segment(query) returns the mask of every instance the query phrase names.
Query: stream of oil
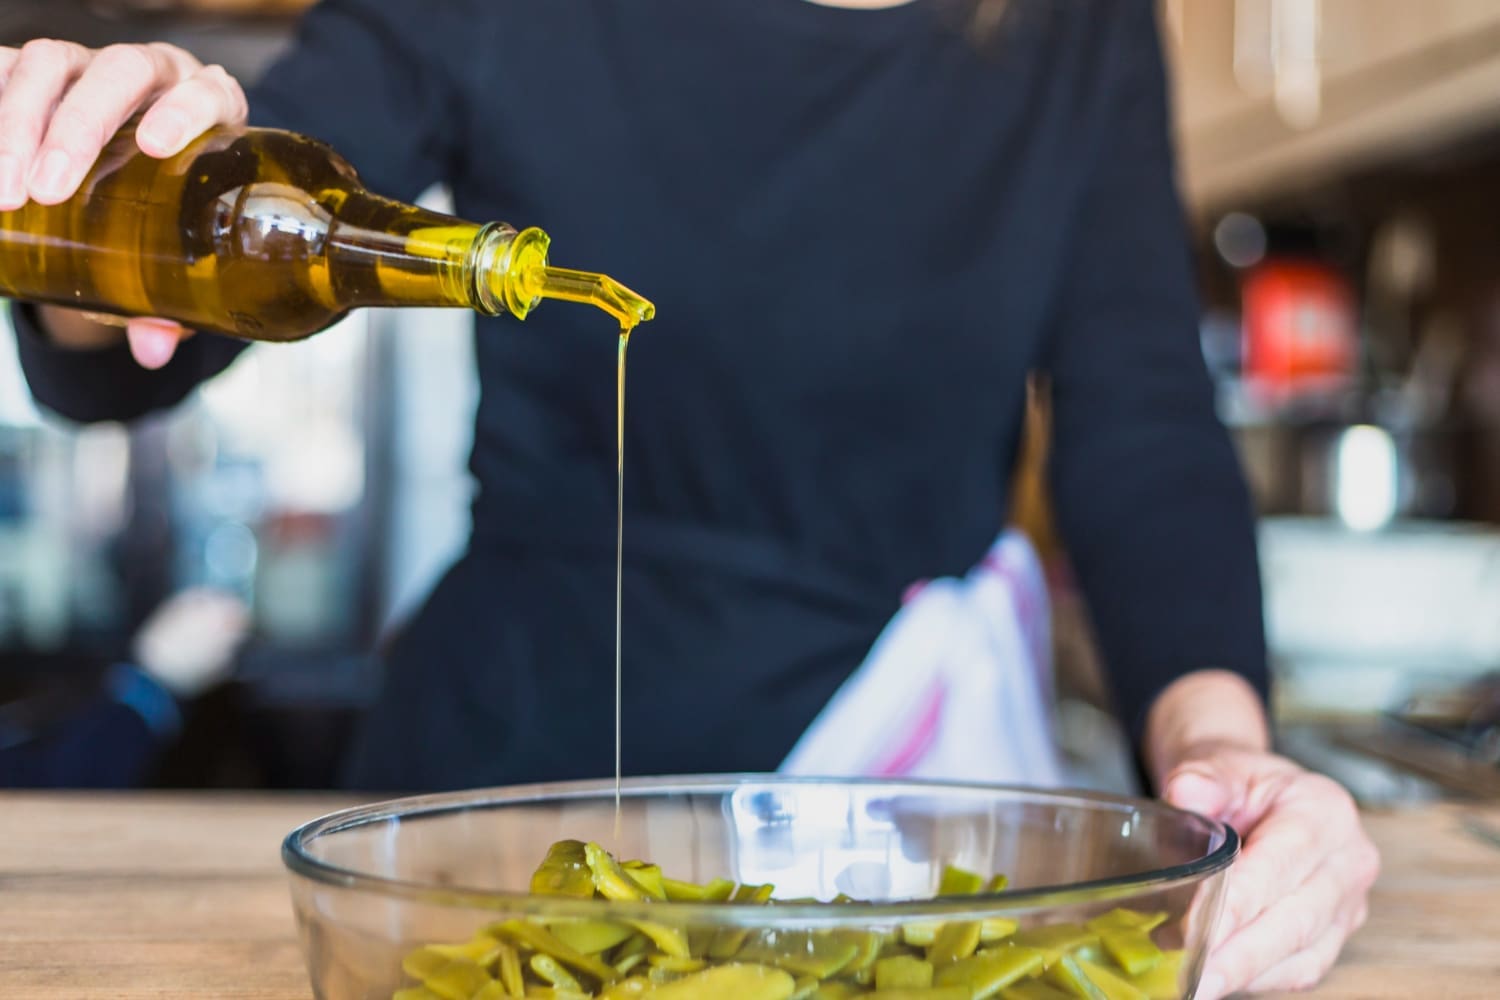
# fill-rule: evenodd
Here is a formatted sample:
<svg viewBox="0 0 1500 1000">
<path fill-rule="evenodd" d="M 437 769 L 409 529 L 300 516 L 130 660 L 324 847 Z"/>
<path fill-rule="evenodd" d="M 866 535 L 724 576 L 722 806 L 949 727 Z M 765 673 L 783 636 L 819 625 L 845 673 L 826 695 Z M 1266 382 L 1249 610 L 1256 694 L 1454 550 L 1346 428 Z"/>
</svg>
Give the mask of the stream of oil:
<svg viewBox="0 0 1500 1000">
<path fill-rule="evenodd" d="M 623 491 L 625 434 L 624 429 L 626 374 L 626 357 L 631 327 L 622 325 L 619 336 L 617 358 L 617 521 L 615 619 L 614 705 L 615 711 L 615 836 L 618 841 L 621 831 L 622 737 L 622 664 L 621 649 L 623 558 Z"/>
</svg>

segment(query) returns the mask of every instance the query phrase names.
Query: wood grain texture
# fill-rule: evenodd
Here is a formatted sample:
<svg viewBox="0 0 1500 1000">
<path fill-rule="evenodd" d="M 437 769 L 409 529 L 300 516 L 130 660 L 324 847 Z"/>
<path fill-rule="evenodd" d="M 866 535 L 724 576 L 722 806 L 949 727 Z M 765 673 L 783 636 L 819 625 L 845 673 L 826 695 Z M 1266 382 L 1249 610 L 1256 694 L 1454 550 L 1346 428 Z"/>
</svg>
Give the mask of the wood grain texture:
<svg viewBox="0 0 1500 1000">
<path fill-rule="evenodd" d="M 350 802 L 322 797 L 179 795 L 75 795 L 0 793 L 0 997 L 39 1000 L 118 998 L 308 1000 L 310 994 L 297 945 L 278 845 L 291 827 Z M 1500 991 L 1500 849 L 1465 832 L 1461 820 L 1471 814 L 1500 829 L 1500 807 L 1480 811 L 1448 806 L 1368 815 L 1369 826 L 1384 854 L 1384 868 L 1367 925 L 1323 987 L 1307 996 L 1359 1000 L 1386 998 L 1494 998 Z"/>
</svg>

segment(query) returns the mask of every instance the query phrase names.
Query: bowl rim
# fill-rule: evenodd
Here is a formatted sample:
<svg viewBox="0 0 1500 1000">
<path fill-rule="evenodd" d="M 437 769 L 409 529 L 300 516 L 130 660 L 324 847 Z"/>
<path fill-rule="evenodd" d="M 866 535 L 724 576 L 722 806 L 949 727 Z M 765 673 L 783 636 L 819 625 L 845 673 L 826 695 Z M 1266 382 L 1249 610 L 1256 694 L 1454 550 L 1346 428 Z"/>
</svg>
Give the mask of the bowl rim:
<svg viewBox="0 0 1500 1000">
<path fill-rule="evenodd" d="M 1127 875 L 958 897 L 851 903 L 786 903 L 647 901 L 639 903 L 572 898 L 390 878 L 333 864 L 312 856 L 305 847 L 310 841 L 376 822 L 551 801 L 614 797 L 616 781 L 600 779 L 478 788 L 400 797 L 337 810 L 296 827 L 282 841 L 281 857 L 289 872 L 327 886 L 371 892 L 443 906 L 563 918 L 659 919 L 666 914 L 686 923 L 753 926 L 789 922 L 810 926 L 847 923 L 855 914 L 862 923 L 909 922 L 914 918 L 946 920 L 1031 911 L 1114 900 L 1200 881 L 1229 867 L 1237 858 L 1242 841 L 1233 826 L 1156 800 L 1081 789 L 907 778 L 829 777 L 738 773 L 624 778 L 618 787 L 622 799 L 668 793 L 727 794 L 744 785 L 885 787 L 920 792 L 978 793 L 1139 813 L 1146 811 L 1175 815 L 1204 826 L 1210 842 L 1221 837 L 1218 847 L 1191 861 Z"/>
</svg>

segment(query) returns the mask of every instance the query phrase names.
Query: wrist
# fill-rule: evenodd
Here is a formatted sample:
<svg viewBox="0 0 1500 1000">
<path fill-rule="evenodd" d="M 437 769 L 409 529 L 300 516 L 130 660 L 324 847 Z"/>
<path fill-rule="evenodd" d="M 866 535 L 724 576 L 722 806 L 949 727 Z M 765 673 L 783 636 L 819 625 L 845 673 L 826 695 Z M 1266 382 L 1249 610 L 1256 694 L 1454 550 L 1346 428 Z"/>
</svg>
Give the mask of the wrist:
<svg viewBox="0 0 1500 1000">
<path fill-rule="evenodd" d="M 43 304 L 36 306 L 36 320 L 40 331 L 50 343 L 68 350 L 96 350 L 118 345 L 124 338 L 124 327 L 101 323 L 79 310 Z"/>
<path fill-rule="evenodd" d="M 1265 706 L 1258 692 L 1241 676 L 1230 671 L 1211 669 L 1192 672 L 1177 679 L 1158 696 L 1148 713 L 1142 743 L 1143 761 L 1158 788 L 1174 768 L 1185 761 L 1225 748 L 1265 753 L 1271 748 L 1270 729 Z"/>
</svg>

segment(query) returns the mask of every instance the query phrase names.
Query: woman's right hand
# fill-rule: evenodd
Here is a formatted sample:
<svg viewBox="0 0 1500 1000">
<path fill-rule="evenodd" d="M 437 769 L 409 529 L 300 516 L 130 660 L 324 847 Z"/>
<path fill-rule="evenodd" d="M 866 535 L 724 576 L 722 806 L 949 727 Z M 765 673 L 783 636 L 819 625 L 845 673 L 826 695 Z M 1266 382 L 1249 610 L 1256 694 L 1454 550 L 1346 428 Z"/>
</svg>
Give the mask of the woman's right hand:
<svg viewBox="0 0 1500 1000">
<path fill-rule="evenodd" d="M 69 42 L 41 38 L 18 48 L 0 48 L 0 211 L 16 210 L 32 200 L 47 206 L 67 201 L 76 191 L 108 142 L 132 115 L 147 108 L 137 131 L 137 143 L 145 154 L 162 159 L 180 152 L 191 140 L 215 125 L 244 123 L 248 113 L 243 88 L 219 66 L 204 66 L 184 50 L 168 44 L 116 45 L 94 50 Z M 126 332 L 135 358 L 147 368 L 165 365 L 185 331 L 174 323 L 155 319 L 130 320 Z M 53 338 L 65 346 L 92 347 L 106 341 L 109 336 L 100 326 L 49 308 L 46 321 Z"/>
</svg>

